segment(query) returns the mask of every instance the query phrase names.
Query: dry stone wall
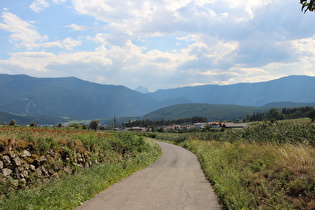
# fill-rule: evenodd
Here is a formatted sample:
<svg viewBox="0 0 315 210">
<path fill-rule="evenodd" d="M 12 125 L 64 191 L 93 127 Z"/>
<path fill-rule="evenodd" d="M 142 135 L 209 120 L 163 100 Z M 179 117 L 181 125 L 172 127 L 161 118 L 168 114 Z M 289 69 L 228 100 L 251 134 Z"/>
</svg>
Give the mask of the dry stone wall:
<svg viewBox="0 0 315 210">
<path fill-rule="evenodd" d="M 13 190 L 25 188 L 29 188 L 40 185 L 52 179 L 57 178 L 64 174 L 72 174 L 80 168 L 88 168 L 101 162 L 105 159 L 102 154 L 89 153 L 86 151 L 83 153 L 73 151 L 69 151 L 69 148 L 64 148 L 60 151 L 49 151 L 44 155 L 39 156 L 36 154 L 28 150 L 23 150 L 22 152 L 14 151 L 9 151 L 0 153 L 0 171 L 2 172 L 0 175 L 0 197 L 2 197 L 9 192 Z"/>
</svg>

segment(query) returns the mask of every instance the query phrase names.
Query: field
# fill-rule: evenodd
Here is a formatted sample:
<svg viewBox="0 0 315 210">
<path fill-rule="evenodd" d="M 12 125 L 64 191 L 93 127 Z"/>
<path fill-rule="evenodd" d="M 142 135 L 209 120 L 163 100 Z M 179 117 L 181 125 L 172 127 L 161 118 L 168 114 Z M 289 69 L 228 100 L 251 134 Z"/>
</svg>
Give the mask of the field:
<svg viewBox="0 0 315 210">
<path fill-rule="evenodd" d="M 223 209 L 315 209 L 315 124 L 307 120 L 290 120 L 274 122 L 257 122 L 244 129 L 238 130 L 211 130 L 207 132 L 185 133 L 145 133 L 146 136 L 153 137 L 180 145 L 194 152 L 198 157 L 207 178 L 212 184 L 219 197 Z M 0 190 L 1 201 L 0 209 L 72 209 L 107 187 L 137 170 L 145 167 L 158 158 L 160 151 L 156 145 L 135 133 L 107 132 L 97 132 L 77 129 L 39 128 L 3 126 L 0 129 L 0 157 L 3 158 L 13 153 L 21 158 L 22 166 L 17 169 L 22 171 L 26 168 L 44 158 L 47 165 L 39 165 L 38 167 L 54 168 L 53 176 L 44 175 L 40 176 L 35 172 L 29 171 L 28 176 L 18 178 L 14 175 L 9 178 L 1 175 Z M 26 150 L 31 151 L 32 155 L 28 157 L 21 156 Z M 85 162 L 79 161 L 86 158 Z M 91 163 L 86 167 L 86 162 Z"/>
<path fill-rule="evenodd" d="M 227 130 L 224 132 L 217 132 L 178 134 L 157 134 L 157 138 L 176 143 L 194 152 L 198 157 L 207 178 L 213 185 L 216 192 L 219 196 L 221 204 L 224 209 L 315 209 L 315 124 L 308 121 L 293 120 L 271 123 L 271 122 L 256 123 L 243 130 Z"/>
<path fill-rule="evenodd" d="M 2 173 L 0 176 L 0 209 L 72 209 L 114 183 L 136 171 L 147 166 L 152 162 L 158 158 L 161 152 L 159 147 L 144 138 L 134 134 L 121 133 L 99 132 L 85 130 L 58 128 L 36 128 L 24 127 L 2 126 L 0 129 L 0 156 L 2 168 L 7 174 Z"/>
</svg>

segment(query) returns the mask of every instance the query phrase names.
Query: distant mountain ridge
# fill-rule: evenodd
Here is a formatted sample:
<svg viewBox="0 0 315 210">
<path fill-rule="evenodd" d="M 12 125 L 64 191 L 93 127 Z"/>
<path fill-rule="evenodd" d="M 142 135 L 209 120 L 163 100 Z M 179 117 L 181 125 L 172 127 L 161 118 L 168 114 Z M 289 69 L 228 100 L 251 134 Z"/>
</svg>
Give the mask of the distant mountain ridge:
<svg viewBox="0 0 315 210">
<path fill-rule="evenodd" d="M 13 120 L 15 120 L 16 124 L 19 125 L 28 125 L 33 122 L 36 122 L 37 125 L 56 125 L 60 123 L 64 123 L 68 121 L 67 120 L 62 118 L 47 116 L 21 116 L 15 115 L 5 112 L 0 112 L 0 123 L 3 125 L 7 125 Z"/>
<path fill-rule="evenodd" d="M 199 103 L 179 104 L 162 108 L 147 114 L 142 119 L 148 119 L 153 121 L 164 120 L 174 120 L 186 118 L 197 117 L 203 117 L 208 119 L 208 121 L 214 121 L 237 120 L 241 120 L 245 119 L 247 114 L 260 113 L 265 112 L 272 108 L 284 108 L 305 107 L 307 106 L 315 108 L 315 103 L 305 103 L 301 104 L 289 102 L 285 102 L 281 103 L 274 103 L 268 104 L 264 106 L 258 107 L 247 106 L 233 105 L 211 104 Z"/>
<path fill-rule="evenodd" d="M 315 107 L 315 102 L 313 103 L 302 103 L 286 102 L 275 102 L 273 103 L 265 104 L 265 105 L 261 107 L 264 108 L 287 108 L 304 107 L 308 106 L 311 107 Z"/>
<path fill-rule="evenodd" d="M 288 101 L 298 103 L 311 103 L 315 102 L 315 77 L 305 76 L 290 76 L 265 82 L 253 83 L 242 83 L 230 85 L 209 85 L 179 88 L 163 90 L 159 90 L 155 92 L 146 94 L 160 101 L 170 100 L 176 98 L 185 98 L 192 103 L 224 104 L 230 104 L 246 106 L 262 106 L 269 103 L 280 102 L 286 102 Z"/>
<path fill-rule="evenodd" d="M 148 114 L 142 118 L 147 119 L 154 121 L 161 120 L 173 120 L 186 118 L 197 117 L 203 117 L 208 119 L 208 121 L 215 121 L 234 120 L 239 119 L 241 120 L 245 118 L 246 114 L 251 114 L 255 112 L 259 112 L 266 111 L 266 108 L 234 105 L 229 105 L 207 104 L 203 104 L 196 103 L 192 104 L 180 104 L 167 107 L 154 111 Z"/>
<path fill-rule="evenodd" d="M 151 97 L 129 89 L 123 86 L 107 85 L 98 84 L 81 80 L 74 77 L 60 78 L 36 78 L 25 75 L 6 75 L 2 74 L 0 77 L 0 111 L 23 115 L 45 115 L 61 117 L 67 117 L 77 119 L 90 119 L 103 117 L 124 116 L 130 115 L 135 116 L 139 116 L 159 108 L 159 102 Z"/>
<path fill-rule="evenodd" d="M 24 75 L 12 75 L 0 74 L 0 111 L 10 113 L 19 116 L 42 116 L 65 117 L 73 119 L 96 119 L 128 116 L 141 117 L 147 114 L 165 107 L 182 104 L 221 104 L 221 107 L 225 107 L 228 113 L 231 107 L 222 105 L 235 105 L 242 106 L 259 107 L 264 105 L 268 106 L 280 106 L 280 108 L 289 104 L 290 107 L 295 106 L 302 105 L 306 103 L 315 103 L 315 77 L 303 76 L 290 76 L 266 82 L 254 83 L 243 83 L 231 85 L 210 85 L 161 90 L 151 93 L 144 94 L 119 85 L 104 85 L 81 80 L 75 77 L 55 78 L 37 78 Z M 190 109 L 202 110 L 197 105 Z"/>
</svg>

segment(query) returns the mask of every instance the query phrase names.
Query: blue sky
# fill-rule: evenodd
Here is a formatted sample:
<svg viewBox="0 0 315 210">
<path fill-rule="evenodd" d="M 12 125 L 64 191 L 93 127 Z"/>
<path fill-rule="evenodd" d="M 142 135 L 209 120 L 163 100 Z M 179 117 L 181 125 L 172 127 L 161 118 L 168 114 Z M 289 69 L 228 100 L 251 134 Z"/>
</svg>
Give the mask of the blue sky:
<svg viewBox="0 0 315 210">
<path fill-rule="evenodd" d="M 37 77 L 61 77 L 74 76 L 84 80 L 105 84 L 123 85 L 132 89 L 143 86 L 152 91 L 160 89 L 209 84 L 218 84 L 223 85 L 244 82 L 255 82 L 266 81 L 290 75 L 304 75 L 315 76 L 315 34 L 314 25 L 315 13 L 303 13 L 298 0 L 257 0 L 253 1 L 243 0 L 184 0 L 178 1 L 161 0 L 0 0 L 0 74 L 25 74 Z"/>
</svg>

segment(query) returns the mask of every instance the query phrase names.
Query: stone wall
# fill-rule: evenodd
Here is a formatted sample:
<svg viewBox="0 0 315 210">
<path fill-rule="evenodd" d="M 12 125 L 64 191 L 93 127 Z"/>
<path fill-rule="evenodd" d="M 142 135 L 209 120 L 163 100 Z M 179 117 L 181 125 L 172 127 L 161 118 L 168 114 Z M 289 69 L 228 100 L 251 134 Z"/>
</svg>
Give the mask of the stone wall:
<svg viewBox="0 0 315 210">
<path fill-rule="evenodd" d="M 89 153 L 85 150 L 83 153 L 72 151 L 68 148 L 64 148 L 58 151 L 49 151 L 44 155 L 40 156 L 28 150 L 23 150 L 22 152 L 10 151 L 0 153 L 0 170 L 3 174 L 0 174 L 0 198 L 9 192 L 13 190 L 26 188 L 30 188 L 34 186 L 38 186 L 52 179 L 57 178 L 64 174 L 72 174 L 80 168 L 88 168 L 101 162 L 104 160 L 103 155 Z"/>
</svg>

